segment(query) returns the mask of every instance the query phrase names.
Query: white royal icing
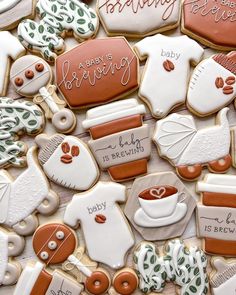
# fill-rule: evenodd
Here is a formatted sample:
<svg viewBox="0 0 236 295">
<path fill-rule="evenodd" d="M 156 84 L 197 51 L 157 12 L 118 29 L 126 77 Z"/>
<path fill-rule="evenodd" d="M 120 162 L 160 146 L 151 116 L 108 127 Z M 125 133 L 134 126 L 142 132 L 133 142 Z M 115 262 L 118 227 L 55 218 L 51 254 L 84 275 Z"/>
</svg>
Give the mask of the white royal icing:
<svg viewBox="0 0 236 295">
<path fill-rule="evenodd" d="M 0 13 L 2 13 L 7 11 L 17 5 L 21 0 L 0 0 Z"/>
<path fill-rule="evenodd" d="M 126 198 L 126 188 L 122 185 L 109 182 L 106 183 L 100 182 L 90 190 L 84 193 L 75 195 L 67 207 L 64 216 L 64 222 L 72 227 L 76 226 L 79 220 L 84 234 L 86 245 L 90 258 L 96 261 L 106 264 L 112 268 L 119 269 L 125 265 L 125 254 L 134 245 L 134 239 L 130 228 L 122 212 L 116 202 L 125 202 Z M 105 217 L 105 223 L 98 223 L 95 219 L 97 215 L 101 215 Z"/>
<path fill-rule="evenodd" d="M 190 69 L 190 62 L 198 63 L 201 59 L 203 54 L 203 49 L 197 43 L 186 36 L 170 37 L 159 34 L 154 36 L 145 38 L 136 44 L 134 48 L 142 60 L 147 57 L 148 58 L 139 92 L 140 97 L 147 101 L 152 113 L 156 117 L 161 118 L 167 115 L 174 106 L 184 103 L 186 98 L 188 81 L 189 81 Z M 164 63 L 168 61 L 172 62 L 174 66 L 174 70 L 168 71 L 164 68 Z"/>
<path fill-rule="evenodd" d="M 0 232 L 0 287 L 2 283 L 3 285 L 3 281 L 6 273 L 8 262 L 8 235 L 1 231 Z"/>
<path fill-rule="evenodd" d="M 175 166 L 184 165 L 192 165 L 202 163 L 206 163 L 223 158 L 229 154 L 230 144 L 230 131 L 227 116 L 228 108 L 225 108 L 218 113 L 218 124 L 213 127 L 197 130 L 192 116 L 181 115 L 176 113 L 170 115 L 166 118 L 158 121 L 156 127 L 153 139 L 159 149 L 160 155 L 169 159 Z"/>
</svg>

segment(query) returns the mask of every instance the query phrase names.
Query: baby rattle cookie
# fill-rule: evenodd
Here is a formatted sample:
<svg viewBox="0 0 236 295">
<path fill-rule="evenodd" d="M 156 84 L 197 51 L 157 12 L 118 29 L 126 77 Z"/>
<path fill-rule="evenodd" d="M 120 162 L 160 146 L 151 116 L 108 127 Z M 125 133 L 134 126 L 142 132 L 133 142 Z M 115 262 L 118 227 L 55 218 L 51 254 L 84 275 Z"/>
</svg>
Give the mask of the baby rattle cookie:
<svg viewBox="0 0 236 295">
<path fill-rule="evenodd" d="M 101 106 L 91 109 L 87 112 L 86 118 L 83 122 L 83 127 L 89 130 L 92 138 L 88 143 L 99 165 L 102 170 L 107 170 L 114 181 L 124 181 L 135 177 L 147 173 L 147 165 L 151 152 L 151 142 L 150 131 L 147 125 L 143 124 L 143 117 L 146 112 L 144 105 L 139 104 L 136 99 L 128 99 Z"/>
<path fill-rule="evenodd" d="M 167 1 L 161 1 L 157 2 L 153 1 L 148 2 L 136 1 L 130 1 L 122 0 L 118 2 L 114 0 L 97 0 L 97 10 L 104 28 L 108 35 L 120 35 L 139 38 L 159 32 L 161 32 L 173 29 L 178 26 L 180 15 L 180 7 L 181 1 L 177 0 Z"/>
<path fill-rule="evenodd" d="M 235 294 L 236 269 L 236 260 L 232 259 L 227 259 L 227 260 L 221 257 L 215 257 L 211 259 L 211 264 L 213 268 L 213 269 L 210 275 L 210 281 L 212 293 L 214 295 L 220 295 L 224 294 L 233 295 Z"/>
<path fill-rule="evenodd" d="M 134 48 L 141 60 L 147 60 L 139 91 L 139 96 L 148 104 L 153 116 L 159 119 L 164 117 L 174 108 L 185 103 L 190 73 L 190 63 L 197 64 L 202 59 L 203 51 L 202 47 L 196 42 L 186 36 L 170 37 L 159 34 L 151 37 L 148 37 L 135 44 Z"/>
<path fill-rule="evenodd" d="M 41 54 L 44 59 L 51 63 L 53 63 L 58 54 L 62 53 L 65 48 L 65 44 L 63 38 L 71 32 L 72 32 L 76 40 L 80 41 L 92 38 L 96 35 L 99 25 L 99 21 L 95 11 L 79 0 L 39 0 L 36 6 L 36 11 L 41 19 L 39 23 L 28 19 L 21 22 L 18 27 L 18 38 L 25 48 L 37 54 Z"/>
<path fill-rule="evenodd" d="M 54 213 L 59 206 L 59 198 L 55 192 L 50 189 L 49 182 L 41 169 L 37 160 L 37 151 L 36 147 L 31 147 L 27 153 L 27 161 L 28 167 L 23 173 L 14 180 L 8 172 L 4 170 L 0 170 L 0 224 L 12 228 L 20 235 L 24 236 L 32 234 L 39 224 L 35 214 L 37 212 L 43 215 L 50 215 Z"/>
<path fill-rule="evenodd" d="M 62 264 L 62 270 L 76 278 L 77 282 L 84 284 L 86 291 L 90 294 L 105 294 L 107 291 L 110 295 L 111 283 L 116 292 L 123 295 L 128 295 L 133 293 L 137 286 L 137 277 L 132 269 L 126 268 L 120 272 L 116 273 L 112 282 L 108 273 L 103 268 L 98 268 L 98 264 L 90 259 L 84 252 L 84 248 L 78 246 L 78 240 L 74 231 L 65 225 L 58 223 L 52 223 L 41 226 L 37 229 L 33 237 L 33 247 L 36 254 L 40 260 L 48 266 L 53 265 Z M 126 280 L 126 284 L 122 283 Z"/>
<path fill-rule="evenodd" d="M 231 50 L 236 49 L 236 39 L 231 37 L 235 34 L 235 11 L 236 5 L 235 1 L 231 0 L 219 0 L 215 1 L 201 0 L 184 0 L 182 6 L 182 20 L 181 31 L 184 33 L 206 45 L 215 49 L 222 50 Z"/>
<path fill-rule="evenodd" d="M 67 188 L 78 190 L 87 190 L 97 182 L 100 174 L 96 163 L 86 144 L 78 138 L 73 136 L 67 136 L 60 134 L 55 134 L 50 137 L 45 134 L 40 134 L 35 139 L 36 142 L 40 149 L 39 150 L 38 159 L 47 177 L 54 182 Z"/>
<path fill-rule="evenodd" d="M 23 238 L 12 232 L 7 231 L 7 230 L 0 227 L 0 246 L 1 244 L 0 251 L 0 286 L 3 286 L 12 285 L 16 283 L 20 275 L 21 271 L 21 265 L 16 261 L 12 258 L 19 255 L 23 252 L 25 244 L 25 242 Z"/>
<path fill-rule="evenodd" d="M 125 264 L 125 257 L 127 252 L 134 244 L 134 238 L 130 227 L 123 213 L 117 203 L 122 203 L 126 201 L 126 187 L 120 184 L 109 182 L 98 182 L 93 188 L 86 192 L 74 195 L 71 202 L 67 205 L 63 221 L 68 225 L 75 228 L 80 220 L 88 253 L 91 259 L 105 264 L 115 269 L 121 269 Z M 107 253 L 111 253 L 112 249 L 112 255 Z"/>
<path fill-rule="evenodd" d="M 40 105 L 43 109 L 45 113 L 46 118 L 52 120 L 52 124 L 58 132 L 66 133 L 70 133 L 75 128 L 76 124 L 76 118 L 73 112 L 65 107 L 66 105 L 65 101 L 61 99 L 57 96 L 56 90 L 56 86 L 52 85 L 51 84 L 53 77 L 52 69 L 44 60 L 38 57 L 31 55 L 27 55 L 20 58 L 12 65 L 10 73 L 10 78 L 11 82 L 15 89 L 20 95 L 32 98 L 35 103 Z"/>
<path fill-rule="evenodd" d="M 178 294 L 183 295 L 189 294 L 190 295 L 203 295 L 208 293 L 209 286 L 206 269 L 207 263 L 207 258 L 203 251 L 195 246 L 187 247 L 181 240 L 175 239 L 177 240 L 171 240 L 165 244 L 164 249 L 163 248 L 164 254 L 161 256 L 153 243 L 142 242 L 135 250 L 133 259 L 136 271 L 139 277 L 139 287 L 142 292 L 146 294 L 153 292 L 158 293 L 163 291 L 167 282 L 172 282 L 179 286 L 180 290 Z"/>
<path fill-rule="evenodd" d="M 206 252 L 213 255 L 234 256 L 236 255 L 236 240 L 235 231 L 236 209 L 236 175 L 225 175 L 207 174 L 202 181 L 199 181 L 197 185 L 197 190 L 201 195 L 201 202 L 198 204 L 197 209 L 198 236 L 203 239 L 203 247 Z"/>
<path fill-rule="evenodd" d="M 214 55 L 211 57 L 201 62 L 195 69 L 190 80 L 188 92 L 187 97 L 187 107 L 191 110 L 197 115 L 202 117 L 207 116 L 214 113 L 218 111 L 222 108 L 229 104 L 235 99 L 236 95 L 236 51 L 232 51 L 226 55 L 222 53 Z"/>
<path fill-rule="evenodd" d="M 36 135 L 44 129 L 45 122 L 43 113 L 39 107 L 31 102 L 22 99 L 14 100 L 10 98 L 5 97 L 1 97 L 0 100 L 0 167 L 5 168 L 10 166 L 21 167 L 26 165 L 25 155 L 27 148 L 26 143 L 17 140 L 21 135 L 26 134 L 31 136 Z"/>
<path fill-rule="evenodd" d="M 160 120 L 156 123 L 156 129 L 154 133 L 153 140 L 157 146 L 160 156 L 165 158 L 175 167 L 179 176 L 188 181 L 192 181 L 198 178 L 201 174 L 203 166 L 207 166 L 210 171 L 217 173 L 224 173 L 230 168 L 232 160 L 230 154 L 230 132 L 229 123 L 227 117 L 228 108 L 223 108 L 217 115 L 216 120 L 216 124 L 214 127 L 197 130 L 193 117 L 188 115 L 183 115 L 175 113 L 170 115 L 164 119 Z"/>
</svg>

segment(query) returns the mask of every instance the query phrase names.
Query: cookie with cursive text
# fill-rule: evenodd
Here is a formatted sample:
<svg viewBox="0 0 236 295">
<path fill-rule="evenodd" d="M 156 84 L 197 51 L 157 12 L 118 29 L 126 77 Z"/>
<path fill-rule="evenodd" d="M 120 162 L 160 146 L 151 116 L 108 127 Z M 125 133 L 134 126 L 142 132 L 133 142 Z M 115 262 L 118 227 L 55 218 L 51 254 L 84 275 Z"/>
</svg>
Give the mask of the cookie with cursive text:
<svg viewBox="0 0 236 295">
<path fill-rule="evenodd" d="M 182 7 L 182 23 L 181 28 L 182 32 L 199 41 L 203 44 L 218 50 L 231 50 L 236 49 L 236 39 L 231 36 L 235 36 L 235 29 L 236 19 L 235 14 L 236 4 L 234 0 L 214 0 L 216 1 L 208 0 L 184 0 Z"/>
<path fill-rule="evenodd" d="M 75 108 L 88 107 L 109 102 L 122 97 L 134 91 L 138 88 L 138 61 L 137 57 L 124 37 L 108 38 L 90 40 L 68 51 L 56 59 L 56 80 L 58 88 L 70 107 Z"/>
<path fill-rule="evenodd" d="M 51 120 L 53 125 L 58 132 L 66 133 L 70 133 L 75 128 L 76 124 L 76 118 L 73 112 L 65 107 L 66 105 L 65 101 L 61 99 L 57 96 L 56 89 L 57 89 L 55 85 L 52 85 L 53 73 L 51 68 L 42 58 L 31 55 L 27 55 L 20 58 L 14 62 L 11 68 L 10 74 L 10 78 L 11 82 L 17 93 L 18 93 L 22 96 L 25 96 L 33 99 L 34 102 L 42 107 L 45 113 L 46 118 Z"/>
<path fill-rule="evenodd" d="M 154 34 L 155 33 L 170 30 L 178 26 L 180 17 L 180 8 L 181 0 L 147 1 L 134 0 L 130 1 L 122 0 L 119 1 L 115 0 L 97 0 L 97 10 L 102 23 L 108 35 L 120 35 L 132 37 L 138 37 L 138 38 Z"/>
<path fill-rule="evenodd" d="M 88 143 L 101 169 L 108 171 L 112 179 L 116 181 L 124 181 L 135 177 L 147 173 L 147 163 L 151 153 L 151 138 L 150 138 L 148 125 L 143 124 L 143 117 L 146 111 L 144 105 L 138 103 L 136 99 L 129 99 L 121 101 L 115 102 L 102 106 L 91 109 L 87 112 L 86 118 L 83 122 L 83 127 L 88 130 L 89 130 L 92 138 Z"/>
<path fill-rule="evenodd" d="M 197 185 L 197 190 L 201 195 L 201 203 L 197 207 L 198 236 L 204 239 L 204 249 L 208 254 L 227 256 L 236 256 L 236 237 L 235 233 L 236 229 L 235 227 L 236 223 L 236 175 L 225 175 L 207 174 L 202 181 L 199 181 Z"/>
<path fill-rule="evenodd" d="M 144 239 L 150 241 L 165 240 L 181 236 L 185 230 L 196 206 L 196 202 L 189 191 L 176 175 L 172 172 L 166 172 L 164 173 L 155 173 L 142 177 L 136 179 L 131 188 L 128 199 L 125 206 L 124 212 L 127 217 L 133 226 L 141 235 Z"/>
<path fill-rule="evenodd" d="M 140 60 L 147 60 L 139 91 L 139 97 L 147 103 L 151 111 L 153 116 L 159 119 L 164 117 L 174 108 L 185 103 L 187 92 L 187 88 L 190 75 L 190 65 L 199 63 L 203 54 L 203 49 L 198 43 L 185 36 L 171 37 L 158 34 L 157 35 L 150 37 L 144 39 L 135 44 L 134 49 L 138 53 Z"/>
</svg>

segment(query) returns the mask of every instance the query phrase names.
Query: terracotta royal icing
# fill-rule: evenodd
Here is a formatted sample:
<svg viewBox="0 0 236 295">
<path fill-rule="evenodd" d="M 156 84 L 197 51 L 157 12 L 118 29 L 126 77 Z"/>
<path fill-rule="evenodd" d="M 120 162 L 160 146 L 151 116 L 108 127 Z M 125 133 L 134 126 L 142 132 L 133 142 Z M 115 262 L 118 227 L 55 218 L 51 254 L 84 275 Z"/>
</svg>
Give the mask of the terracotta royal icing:
<svg viewBox="0 0 236 295">
<path fill-rule="evenodd" d="M 41 164 L 46 175 L 54 182 L 65 187 L 78 190 L 86 190 L 95 184 L 99 176 L 97 165 L 92 155 L 89 151 L 85 143 L 76 137 L 72 136 L 65 136 L 60 134 L 56 134 L 50 137 L 45 134 L 41 134 L 34 139 L 40 148 L 38 157 Z"/>
<path fill-rule="evenodd" d="M 37 2 L 36 10 L 41 19 L 40 23 L 30 20 L 23 20 L 18 27 L 18 37 L 22 44 L 28 49 L 42 55 L 44 59 L 50 62 L 53 62 L 57 55 L 59 53 L 63 51 L 65 46 L 64 41 L 61 37 L 63 34 L 69 31 L 73 31 L 74 37 L 78 40 L 84 40 L 95 36 L 99 23 L 95 11 L 79 0 L 41 0 Z"/>
<path fill-rule="evenodd" d="M 197 295 L 207 294 L 209 286 L 208 285 L 208 280 L 206 271 L 207 259 L 203 252 L 198 247 L 191 247 L 187 248 L 184 243 L 179 240 L 171 240 L 164 246 L 164 255 L 160 256 L 156 249 L 154 244 L 150 243 L 144 242 L 139 245 L 134 253 L 134 264 L 140 280 L 139 285 L 140 290 L 144 293 L 157 292 L 162 292 L 165 287 L 166 282 L 173 282 L 180 287 L 180 294 L 182 295 L 186 294 Z"/>
<path fill-rule="evenodd" d="M 120 1 L 114 0 L 99 0 L 97 4 L 99 14 L 102 22 L 105 28 L 108 33 L 114 35 L 143 36 L 149 35 L 159 31 L 165 31 L 173 28 L 178 25 L 180 12 L 180 3 L 178 0 L 166 1 L 157 1 L 151 0 L 149 1 L 135 0 L 128 2 L 124 0 Z"/>
<path fill-rule="evenodd" d="M 218 111 L 223 107 L 227 105 L 235 98 L 236 94 L 236 52 L 232 52 L 227 55 L 221 53 L 213 56 L 207 59 L 202 62 L 196 67 L 190 80 L 190 82 L 187 97 L 187 104 L 190 109 L 201 116 L 205 116 L 213 113 Z M 205 89 L 208 90 L 206 95 Z"/>
<path fill-rule="evenodd" d="M 134 239 L 131 230 L 120 209 L 117 203 L 126 201 L 126 188 L 122 185 L 109 182 L 100 182 L 87 192 L 75 195 L 67 207 L 64 216 L 64 222 L 70 226 L 75 227 L 79 221 L 80 221 L 89 255 L 92 259 L 105 264 L 117 270 L 125 265 L 125 255 L 129 249 L 134 245 Z M 96 222 L 96 217 L 101 214 L 106 217 L 105 223 L 100 223 Z M 114 251 L 112 255 L 109 254 L 111 250 Z"/>
<path fill-rule="evenodd" d="M 157 146 L 162 157 L 166 157 L 177 169 L 180 176 L 188 180 L 194 179 L 200 176 L 201 172 L 201 165 L 207 165 L 216 172 L 225 172 L 231 165 L 231 159 L 229 155 L 230 141 L 230 131 L 227 116 L 228 108 L 223 108 L 218 114 L 216 120 L 216 124 L 214 127 L 197 130 L 192 116 L 181 115 L 176 113 L 170 115 L 166 118 L 158 121 L 156 127 L 153 139 Z M 216 161 L 224 158 L 223 162 L 218 165 Z M 192 170 L 186 168 L 190 166 L 194 166 Z"/>
<path fill-rule="evenodd" d="M 87 41 L 58 57 L 56 61 L 56 76 L 57 86 L 67 102 L 72 108 L 87 107 L 101 103 L 105 103 L 120 97 L 135 90 L 138 86 L 138 60 L 125 38 L 121 37 L 115 38 L 108 38 L 92 40 Z M 116 87 L 112 87 L 115 83 Z"/>
<path fill-rule="evenodd" d="M 185 36 L 175 37 L 170 37 L 159 34 L 151 37 L 148 37 L 135 44 L 134 48 L 141 60 L 147 59 L 146 67 L 142 79 L 141 85 L 139 91 L 139 96 L 147 102 L 153 115 L 158 118 L 163 118 L 176 106 L 184 103 L 186 98 L 186 91 L 189 79 L 190 67 L 190 62 L 197 64 L 201 59 L 203 54 L 203 50 L 196 42 Z M 171 88 L 167 86 L 171 84 Z"/>
</svg>

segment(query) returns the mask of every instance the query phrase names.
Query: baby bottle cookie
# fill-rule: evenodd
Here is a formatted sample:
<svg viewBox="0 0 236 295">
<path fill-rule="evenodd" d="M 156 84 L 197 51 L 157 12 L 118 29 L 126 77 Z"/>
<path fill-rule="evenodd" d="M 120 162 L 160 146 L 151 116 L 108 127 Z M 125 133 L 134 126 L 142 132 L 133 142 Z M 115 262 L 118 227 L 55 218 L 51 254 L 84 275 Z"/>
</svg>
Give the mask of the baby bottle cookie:
<svg viewBox="0 0 236 295">
<path fill-rule="evenodd" d="M 89 130 L 92 138 L 88 143 L 101 169 L 108 171 L 112 179 L 116 181 L 122 181 L 133 178 L 139 175 L 147 173 L 147 163 L 151 153 L 151 142 L 148 125 L 143 124 L 143 117 L 146 112 L 145 107 L 138 103 L 136 99 L 130 99 L 112 103 L 91 109 L 87 112 L 86 120 L 83 123 L 83 127 Z"/>
<path fill-rule="evenodd" d="M 188 115 L 183 115 L 175 113 L 170 115 L 166 118 L 158 121 L 156 125 L 156 129 L 154 134 L 153 139 L 157 146 L 160 156 L 168 159 L 172 165 L 176 167 L 177 173 L 184 179 L 190 181 L 197 179 L 201 174 L 203 166 L 207 166 L 210 171 L 217 173 L 224 173 L 231 167 L 231 156 L 229 155 L 230 147 L 230 132 L 229 123 L 227 117 L 228 108 L 223 108 L 217 115 L 216 120 L 216 124 L 214 127 L 197 130 L 193 117 Z"/>
<path fill-rule="evenodd" d="M 36 147 L 31 147 L 27 153 L 27 161 L 28 167 L 15 181 L 8 172 L 4 170 L 0 170 L 0 224 L 12 228 L 20 235 L 24 236 L 32 234 L 39 224 L 35 214 L 37 212 L 43 215 L 51 215 L 56 211 L 59 205 L 59 199 L 56 193 L 50 189 L 49 183 L 42 170 L 41 169 L 37 160 L 37 151 Z"/>
<path fill-rule="evenodd" d="M 11 68 L 10 75 L 11 82 L 16 90 L 20 95 L 32 98 L 35 103 L 40 105 L 43 109 L 45 113 L 46 118 L 52 120 L 52 124 L 58 132 L 66 133 L 70 133 L 75 128 L 76 124 L 76 118 L 73 112 L 65 107 L 66 105 L 65 101 L 61 99 L 57 96 L 56 90 L 56 86 L 51 84 L 53 77 L 52 69 L 44 60 L 38 57 L 31 55 L 27 55 L 15 61 Z"/>
<path fill-rule="evenodd" d="M 72 136 L 65 136 L 61 134 L 56 134 L 50 137 L 45 134 L 39 134 L 35 140 L 39 147 L 40 147 L 38 157 L 40 163 L 49 179 L 58 184 L 71 189 L 80 190 L 86 190 L 95 184 L 99 176 L 99 171 L 96 163 L 92 155 L 88 149 L 85 143 L 76 137 Z"/>
<path fill-rule="evenodd" d="M 190 80 L 190 82 L 187 97 L 187 104 L 188 108 L 198 115 L 201 116 L 206 116 L 212 114 L 216 112 L 225 106 L 231 103 L 236 96 L 236 51 L 232 51 L 226 55 L 221 53 L 213 56 L 203 61 L 196 67 Z"/>
<path fill-rule="evenodd" d="M 16 234 L 12 232 L 7 231 L 1 227 L 0 228 L 0 246 L 1 244 L 0 251 L 0 286 L 3 286 L 12 285 L 16 283 L 20 275 L 21 271 L 21 267 L 19 263 L 12 258 L 15 257 L 19 255 L 23 252 L 25 244 L 24 239 Z"/>
<path fill-rule="evenodd" d="M 235 184 L 236 179 L 236 175 L 223 175 L 207 174 L 203 180 L 198 182 L 197 186 L 197 190 L 201 195 L 201 203 L 198 204 L 197 209 L 198 236 L 204 239 L 203 242 L 204 249 L 207 253 L 215 255 L 232 256 L 236 256 L 236 240 L 235 231 L 236 209 L 236 188 Z"/>
<path fill-rule="evenodd" d="M 134 238 L 131 230 L 121 210 L 117 203 L 122 203 L 126 201 L 126 187 L 122 185 L 110 182 L 98 182 L 93 188 L 86 192 L 74 195 L 72 200 L 67 206 L 64 217 L 64 222 L 72 227 L 76 227 L 79 221 L 80 221 L 84 236 L 88 253 L 91 259 L 105 264 L 115 269 L 122 268 L 125 264 L 125 256 L 127 252 L 134 244 Z"/>
<path fill-rule="evenodd" d="M 62 53 L 66 47 L 63 39 L 69 32 L 73 32 L 73 36 L 79 41 L 89 39 L 95 36 L 99 26 L 99 22 L 95 11 L 79 0 L 39 0 L 36 7 L 36 11 L 41 19 L 39 23 L 28 19 L 21 22 L 18 27 L 18 37 L 23 46 L 34 53 L 39 54 L 46 60 L 51 63 L 53 63 L 58 54 Z"/>
<path fill-rule="evenodd" d="M 143 75 L 139 92 L 139 96 L 148 104 L 153 116 L 159 119 L 164 117 L 174 108 L 185 103 L 190 72 L 190 63 L 196 64 L 201 60 L 203 53 L 203 49 L 197 43 L 186 36 L 170 37 L 159 34 L 151 37 L 148 37 L 135 44 L 134 48 L 141 60 L 147 59 L 146 66 Z"/>
</svg>

